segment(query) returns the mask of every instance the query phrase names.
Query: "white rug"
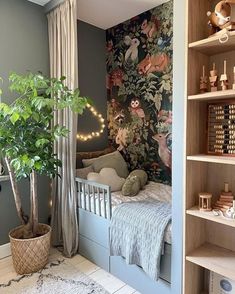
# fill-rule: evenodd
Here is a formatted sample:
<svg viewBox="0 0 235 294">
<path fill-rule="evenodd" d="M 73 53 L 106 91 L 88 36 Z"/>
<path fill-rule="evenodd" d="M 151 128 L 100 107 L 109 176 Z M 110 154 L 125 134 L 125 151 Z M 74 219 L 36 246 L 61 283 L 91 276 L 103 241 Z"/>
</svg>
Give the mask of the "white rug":
<svg viewBox="0 0 235 294">
<path fill-rule="evenodd" d="M 5 294 L 61 294 L 109 294 L 105 289 L 87 276 L 80 272 L 74 267 L 70 264 L 63 260 L 57 260 L 57 261 L 49 263 L 44 269 L 36 273 L 20 276 L 16 278 L 6 282 L 5 284 L 0 284 L 0 294 Z"/>
</svg>

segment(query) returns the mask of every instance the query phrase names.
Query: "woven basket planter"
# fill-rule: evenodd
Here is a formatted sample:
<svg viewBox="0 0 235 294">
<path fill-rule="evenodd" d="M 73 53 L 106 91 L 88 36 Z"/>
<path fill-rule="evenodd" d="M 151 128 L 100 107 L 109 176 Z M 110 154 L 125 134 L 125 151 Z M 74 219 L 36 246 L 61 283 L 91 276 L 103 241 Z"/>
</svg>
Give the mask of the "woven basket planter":
<svg viewBox="0 0 235 294">
<path fill-rule="evenodd" d="M 19 232 L 21 227 L 18 227 L 10 231 L 9 235 L 10 239 L 11 248 L 13 263 L 15 269 L 18 274 L 27 274 L 35 272 L 43 268 L 47 264 L 49 255 L 51 234 L 51 227 L 45 224 L 39 224 L 38 231 L 40 236 L 35 238 L 27 239 L 19 239 Z"/>
</svg>

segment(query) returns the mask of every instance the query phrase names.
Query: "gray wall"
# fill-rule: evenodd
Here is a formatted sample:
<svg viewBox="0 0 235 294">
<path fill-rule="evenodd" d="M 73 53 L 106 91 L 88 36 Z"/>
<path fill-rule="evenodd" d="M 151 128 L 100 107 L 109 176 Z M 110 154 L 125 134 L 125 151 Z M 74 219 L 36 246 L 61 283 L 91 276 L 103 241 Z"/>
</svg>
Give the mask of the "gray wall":
<svg viewBox="0 0 235 294">
<path fill-rule="evenodd" d="M 29 2 L 25 0 L 0 0 L 0 75 L 4 80 L 2 101 L 8 103 L 14 100 L 14 95 L 7 90 L 8 84 L 7 82 L 10 71 L 14 71 L 18 73 L 24 73 L 28 70 L 35 72 L 40 71 L 47 75 L 49 71 L 49 61 L 47 27 L 47 20 L 44 12 L 44 8 L 35 4 Z M 8 242 L 8 231 L 19 224 L 9 181 L 1 183 L 2 189 L 0 193 L 0 245 Z M 39 183 L 40 211 L 41 221 L 47 221 L 49 211 L 48 207 L 49 183 L 47 179 L 41 178 Z M 28 202 L 28 181 L 26 180 L 20 184 L 24 204 L 27 206 Z"/>
<path fill-rule="evenodd" d="M 90 97 L 93 99 L 94 105 L 98 112 L 102 114 L 105 119 L 105 123 L 106 125 L 107 109 L 106 80 L 106 51 L 105 47 L 106 43 L 106 31 L 93 26 L 82 21 L 78 21 L 78 64 L 79 86 L 82 95 Z M 78 151 L 91 151 L 104 149 L 108 144 L 107 128 L 105 131 L 99 138 L 95 138 L 90 141 L 84 142 L 78 141 L 77 147 Z M 99 129 L 99 124 L 89 111 L 85 109 L 84 115 L 78 117 L 78 132 L 87 133 Z"/>
</svg>

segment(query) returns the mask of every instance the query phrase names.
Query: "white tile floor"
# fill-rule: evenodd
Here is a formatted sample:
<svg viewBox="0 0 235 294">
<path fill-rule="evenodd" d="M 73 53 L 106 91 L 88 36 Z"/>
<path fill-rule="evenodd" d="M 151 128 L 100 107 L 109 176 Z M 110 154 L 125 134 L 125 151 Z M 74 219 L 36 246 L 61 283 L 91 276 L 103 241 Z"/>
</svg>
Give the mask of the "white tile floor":
<svg viewBox="0 0 235 294">
<path fill-rule="evenodd" d="M 80 255 L 77 255 L 70 259 L 67 259 L 69 263 L 70 263 L 83 273 L 89 276 L 94 280 L 105 288 L 109 293 L 122 294 L 141 294 L 120 280 L 108 273 Z M 11 257 L 7 257 L 0 260 L 0 283 L 1 283 L 16 277 L 16 274 L 13 268 Z M 56 250 L 52 248 L 49 260 L 51 261 L 56 258 L 61 257 L 61 254 Z"/>
</svg>

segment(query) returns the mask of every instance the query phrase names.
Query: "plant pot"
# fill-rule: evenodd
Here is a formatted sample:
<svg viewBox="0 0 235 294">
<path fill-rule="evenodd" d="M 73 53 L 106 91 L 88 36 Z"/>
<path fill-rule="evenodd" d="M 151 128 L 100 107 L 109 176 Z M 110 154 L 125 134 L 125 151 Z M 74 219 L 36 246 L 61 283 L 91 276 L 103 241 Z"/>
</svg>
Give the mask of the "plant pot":
<svg viewBox="0 0 235 294">
<path fill-rule="evenodd" d="M 38 229 L 39 237 L 28 239 L 20 239 L 20 230 L 22 226 L 16 228 L 10 231 L 9 235 L 10 239 L 11 248 L 13 263 L 15 269 L 18 274 L 27 274 L 35 272 L 43 268 L 47 264 L 49 255 L 51 234 L 51 227 L 45 224 L 39 224 Z"/>
</svg>

